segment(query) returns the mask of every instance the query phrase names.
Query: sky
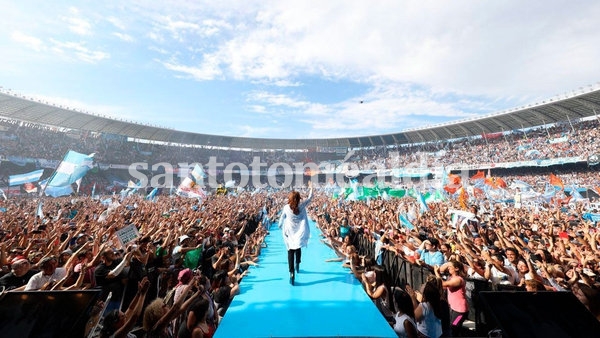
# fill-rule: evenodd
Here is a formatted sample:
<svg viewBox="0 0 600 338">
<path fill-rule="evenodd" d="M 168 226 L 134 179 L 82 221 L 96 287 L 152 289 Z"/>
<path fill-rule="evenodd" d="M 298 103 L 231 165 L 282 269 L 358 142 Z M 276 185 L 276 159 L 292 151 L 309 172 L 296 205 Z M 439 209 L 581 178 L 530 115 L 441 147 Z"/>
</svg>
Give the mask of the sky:
<svg viewBox="0 0 600 338">
<path fill-rule="evenodd" d="M 320 1 L 251 0 L 237 1 L 126 1 L 0 0 L 3 21 L 0 27 L 0 87 L 30 97 L 128 121 L 198 133 L 261 138 L 329 138 L 386 134 L 504 111 L 600 85 L 600 37 L 598 33 L 599 1 L 464 1 L 342 0 Z"/>
</svg>

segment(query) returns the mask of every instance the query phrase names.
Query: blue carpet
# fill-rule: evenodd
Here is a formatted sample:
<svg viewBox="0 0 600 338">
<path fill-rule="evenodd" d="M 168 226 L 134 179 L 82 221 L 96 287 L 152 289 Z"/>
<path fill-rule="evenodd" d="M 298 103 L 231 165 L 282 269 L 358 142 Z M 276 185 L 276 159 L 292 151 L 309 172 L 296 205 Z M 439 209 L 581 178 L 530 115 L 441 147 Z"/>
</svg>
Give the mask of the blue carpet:
<svg viewBox="0 0 600 338">
<path fill-rule="evenodd" d="M 296 278 L 295 286 L 290 286 L 287 264 L 287 253 L 280 230 L 274 224 L 266 241 L 268 246 L 262 249 L 258 267 L 251 267 L 249 275 L 244 278 L 241 284 L 241 293 L 235 297 L 215 334 L 214 338 L 273 337 L 396 337 L 394 332 L 349 270 L 341 267 L 341 262 L 324 262 L 328 258 L 335 258 L 335 252 L 320 241 L 320 232 L 311 221 L 311 236 L 307 248 L 302 248 L 302 262 Z"/>
</svg>

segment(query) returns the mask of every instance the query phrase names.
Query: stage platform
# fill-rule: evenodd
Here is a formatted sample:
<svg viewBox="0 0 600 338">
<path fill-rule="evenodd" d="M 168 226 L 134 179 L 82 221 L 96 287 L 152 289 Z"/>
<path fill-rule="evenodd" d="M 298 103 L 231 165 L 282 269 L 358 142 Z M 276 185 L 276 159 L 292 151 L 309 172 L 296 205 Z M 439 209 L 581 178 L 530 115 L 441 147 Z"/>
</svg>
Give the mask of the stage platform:
<svg viewBox="0 0 600 338">
<path fill-rule="evenodd" d="M 336 257 L 333 250 L 320 241 L 320 231 L 316 228 L 315 223 L 311 221 L 311 237 L 307 248 L 302 248 L 302 262 L 296 278 L 295 286 L 290 285 L 287 264 L 287 253 L 280 230 L 275 223 L 270 229 L 270 234 L 266 237 L 267 247 L 262 249 L 258 267 L 251 267 L 249 275 L 244 278 L 241 284 L 241 293 L 235 297 L 215 334 L 214 338 L 276 337 L 396 337 L 395 333 L 365 292 L 357 279 L 346 269 L 341 266 L 341 262 L 325 262 L 326 259 Z"/>
</svg>

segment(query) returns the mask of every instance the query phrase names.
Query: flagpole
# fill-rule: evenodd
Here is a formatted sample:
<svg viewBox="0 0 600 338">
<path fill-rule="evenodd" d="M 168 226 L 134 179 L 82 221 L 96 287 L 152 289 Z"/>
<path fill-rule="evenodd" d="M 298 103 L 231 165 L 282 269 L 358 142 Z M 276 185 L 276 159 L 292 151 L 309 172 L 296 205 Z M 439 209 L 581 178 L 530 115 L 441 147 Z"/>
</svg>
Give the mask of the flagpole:
<svg viewBox="0 0 600 338">
<path fill-rule="evenodd" d="M 571 127 L 573 134 L 575 131 L 573 125 L 571 122 L 569 115 L 567 114 L 568 121 Z"/>
</svg>

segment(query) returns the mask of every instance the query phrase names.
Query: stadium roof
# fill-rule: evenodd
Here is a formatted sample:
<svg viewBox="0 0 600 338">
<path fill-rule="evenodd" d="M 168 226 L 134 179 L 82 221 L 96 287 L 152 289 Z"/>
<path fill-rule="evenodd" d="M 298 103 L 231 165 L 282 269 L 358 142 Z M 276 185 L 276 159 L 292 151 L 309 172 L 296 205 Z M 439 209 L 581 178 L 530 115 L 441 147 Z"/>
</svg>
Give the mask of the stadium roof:
<svg viewBox="0 0 600 338">
<path fill-rule="evenodd" d="M 15 120 L 65 128 L 120 135 L 143 140 L 230 148 L 249 149 L 307 149 L 319 147 L 343 147 L 354 148 L 419 143 L 460 138 L 541 126 L 542 125 L 594 116 L 596 111 L 600 112 L 600 89 L 592 89 L 558 99 L 552 99 L 527 106 L 488 115 L 425 127 L 406 130 L 391 134 L 323 139 L 277 139 L 222 136 L 187 132 L 130 122 L 82 112 L 66 107 L 51 105 L 22 96 L 12 94 L 6 91 L 0 93 L 0 116 Z"/>
</svg>

